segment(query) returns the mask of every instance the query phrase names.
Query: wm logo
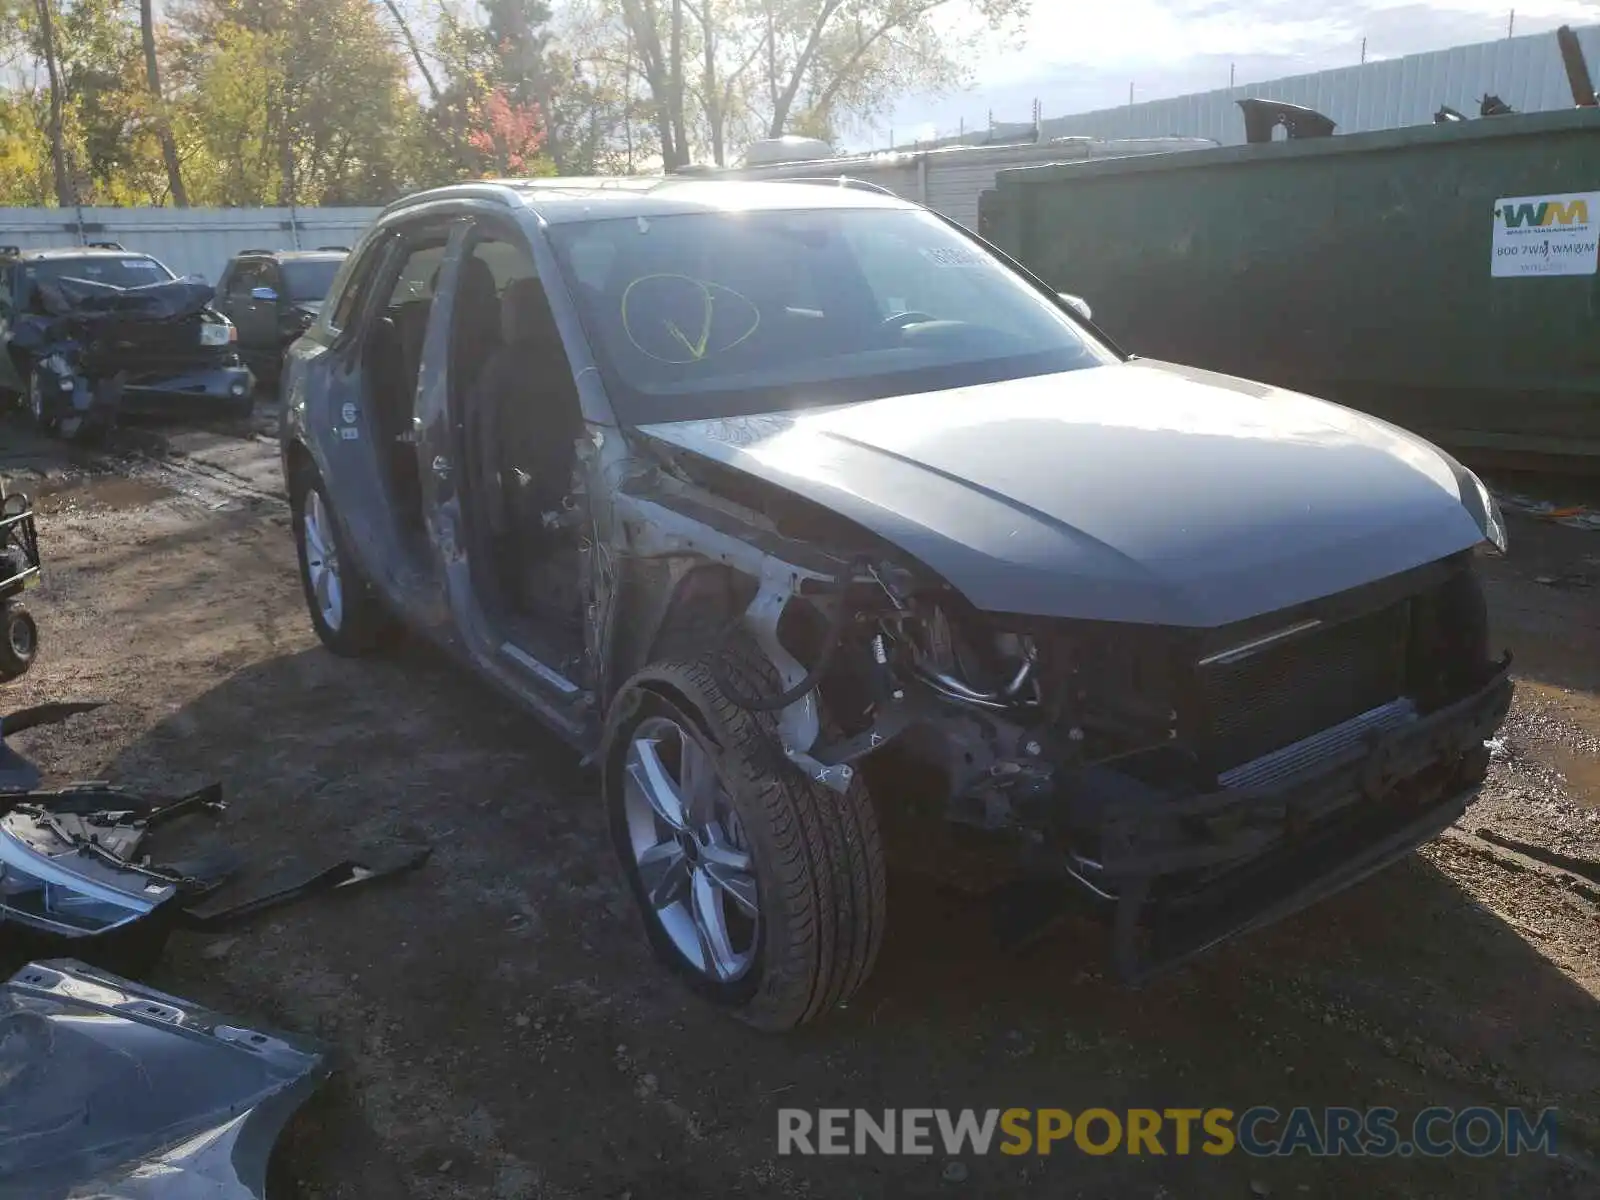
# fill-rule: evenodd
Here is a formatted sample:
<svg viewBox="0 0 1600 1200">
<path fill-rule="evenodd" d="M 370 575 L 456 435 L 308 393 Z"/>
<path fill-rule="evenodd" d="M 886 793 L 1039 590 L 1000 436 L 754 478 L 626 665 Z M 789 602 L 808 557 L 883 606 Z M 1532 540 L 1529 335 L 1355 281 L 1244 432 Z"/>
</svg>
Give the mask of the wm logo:
<svg viewBox="0 0 1600 1200">
<path fill-rule="evenodd" d="M 1569 202 L 1549 201 L 1502 206 L 1495 214 L 1503 219 L 1507 229 L 1561 225 L 1587 224 L 1589 219 L 1586 200 L 1577 199 Z"/>
</svg>

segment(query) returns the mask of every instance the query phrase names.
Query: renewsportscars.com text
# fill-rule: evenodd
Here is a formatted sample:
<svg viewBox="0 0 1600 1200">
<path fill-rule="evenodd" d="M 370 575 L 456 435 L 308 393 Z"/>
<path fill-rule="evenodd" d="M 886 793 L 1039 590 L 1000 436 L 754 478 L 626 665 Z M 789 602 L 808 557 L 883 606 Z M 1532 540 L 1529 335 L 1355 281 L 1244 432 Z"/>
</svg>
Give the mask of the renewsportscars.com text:
<svg viewBox="0 0 1600 1200">
<path fill-rule="evenodd" d="M 778 1155 L 863 1155 L 871 1153 L 906 1155 L 1048 1155 L 1056 1151 L 1094 1155 L 1199 1155 L 1421 1157 L 1555 1154 L 1556 1110 L 1429 1107 L 1406 1119 L 1395 1108 L 1297 1107 L 1284 1111 L 1265 1105 L 1237 1111 L 1224 1107 L 1114 1110 L 1094 1107 L 1075 1112 L 1058 1108 L 960 1109 L 779 1109 Z"/>
</svg>

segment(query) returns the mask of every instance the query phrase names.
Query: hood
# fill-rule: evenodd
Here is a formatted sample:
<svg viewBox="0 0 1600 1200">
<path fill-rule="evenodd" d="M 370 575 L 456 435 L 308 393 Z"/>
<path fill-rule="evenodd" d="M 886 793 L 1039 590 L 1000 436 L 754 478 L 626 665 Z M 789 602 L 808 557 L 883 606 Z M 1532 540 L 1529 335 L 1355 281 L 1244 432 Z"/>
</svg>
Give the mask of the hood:
<svg viewBox="0 0 1600 1200">
<path fill-rule="evenodd" d="M 981 610 L 1041 616 L 1197 627 L 1221 626 L 1338 592 L 1450 555 L 1484 541 L 1485 532 L 1462 498 L 1476 483 L 1455 461 L 1417 436 L 1349 409 L 1288 391 L 1195 369 L 1142 361 L 814 410 L 645 426 L 640 432 L 798 494 L 872 531 L 942 576 Z"/>
<path fill-rule="evenodd" d="M 39 280 L 36 291 L 46 312 L 52 316 L 99 317 L 115 319 L 157 321 L 179 320 L 204 310 L 215 296 L 214 288 L 193 276 L 125 288 L 95 281 L 65 277 L 53 280 Z"/>
<path fill-rule="evenodd" d="M 288 1119 L 330 1073 L 328 1050 L 317 1042 L 246 1027 L 229 1018 L 70 959 L 30 964 L 0 988 L 0 1174 L 7 1197 L 102 1197 L 106 1200 L 262 1200 L 271 1147 Z"/>
</svg>

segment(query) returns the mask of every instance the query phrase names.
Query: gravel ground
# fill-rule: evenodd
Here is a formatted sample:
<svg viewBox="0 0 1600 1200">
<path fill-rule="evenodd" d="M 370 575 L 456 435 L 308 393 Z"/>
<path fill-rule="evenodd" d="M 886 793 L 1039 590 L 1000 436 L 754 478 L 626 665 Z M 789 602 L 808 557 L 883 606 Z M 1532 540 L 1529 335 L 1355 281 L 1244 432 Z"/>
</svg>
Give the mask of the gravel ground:
<svg viewBox="0 0 1600 1200">
<path fill-rule="evenodd" d="M 55 779 L 104 778 L 166 791 L 223 780 L 232 804 L 219 831 L 263 870 L 329 847 L 427 839 L 436 849 L 425 869 L 376 890 L 287 909 L 228 937 L 178 936 L 150 982 L 231 1014 L 323 1036 L 339 1049 L 342 1069 L 285 1134 L 274 1169 L 276 1198 L 855 1197 L 1597 1196 L 1600 1143 L 1600 888 L 1567 868 L 1600 860 L 1600 535 L 1512 517 L 1513 556 L 1491 568 L 1496 634 L 1518 656 L 1519 695 L 1482 797 L 1456 829 L 1374 880 L 1134 994 L 1106 977 L 1098 931 L 1071 925 L 1018 959 L 998 952 L 980 908 L 904 862 L 891 871 L 889 938 L 874 979 L 843 1013 L 789 1038 L 754 1035 L 693 1001 L 652 964 L 610 852 L 593 779 L 556 740 L 420 648 L 368 662 L 338 661 L 317 647 L 302 607 L 271 440 L 205 431 L 135 442 L 164 452 L 73 457 L 0 424 L 0 470 L 38 498 L 47 580 L 32 600 L 45 640 L 39 664 L 4 697 L 7 709 L 48 699 L 107 699 L 107 708 L 17 740 Z M 779 1158 L 775 1138 L 778 1107 L 1101 1107 L 1394 1105 L 1479 1104 L 1559 1107 L 1558 1158 L 1324 1159 L 1062 1153 L 1046 1158 Z"/>
</svg>

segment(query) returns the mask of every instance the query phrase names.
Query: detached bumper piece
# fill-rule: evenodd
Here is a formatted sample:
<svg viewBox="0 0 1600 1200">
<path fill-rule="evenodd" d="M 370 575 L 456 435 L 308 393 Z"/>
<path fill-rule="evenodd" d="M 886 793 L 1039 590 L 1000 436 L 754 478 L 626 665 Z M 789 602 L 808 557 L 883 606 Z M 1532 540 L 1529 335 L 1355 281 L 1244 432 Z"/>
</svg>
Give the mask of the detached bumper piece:
<svg viewBox="0 0 1600 1200">
<path fill-rule="evenodd" d="M 1107 806 L 1103 822 L 1102 859 L 1089 882 L 1110 902 L 1113 929 L 1112 955 L 1119 975 L 1131 985 L 1149 981 L 1225 939 L 1271 924 L 1352 885 L 1411 853 L 1457 819 L 1476 796 L 1488 767 L 1487 741 L 1506 717 L 1513 691 L 1507 656 L 1478 691 L 1442 709 L 1399 725 L 1374 729 L 1368 737 L 1304 771 L 1255 787 L 1239 787 L 1188 797 L 1141 795 Z"/>
<path fill-rule="evenodd" d="M 256 379 L 247 367 L 241 365 L 200 368 L 168 372 L 122 373 L 119 389 L 118 410 L 133 415 L 153 416 L 166 415 L 190 415 L 202 417 L 229 409 L 240 409 L 251 403 Z"/>
<path fill-rule="evenodd" d="M 147 837 L 179 818 L 196 814 L 218 816 L 225 811 L 220 785 L 213 785 L 177 798 L 155 798 L 103 783 L 78 784 L 58 791 L 36 791 L 38 771 L 0 741 L 0 971 L 9 971 L 28 959 L 66 954 L 136 976 L 156 961 L 174 929 L 211 933 L 232 927 L 261 912 L 312 897 L 382 880 L 420 867 L 430 855 L 427 847 L 404 847 L 292 865 L 249 890 L 235 882 L 243 861 L 229 850 L 185 861 L 160 861 L 145 851 Z M 96 704 L 55 704 L 0 717 L 0 735 L 57 722 Z"/>
<path fill-rule="evenodd" d="M 229 1018 L 73 960 L 31 962 L 0 989 L 0 1193 L 35 1198 L 98 1197 L 108 1200 L 167 1200 L 202 1196 L 216 1200 L 259 1200 L 265 1195 L 268 1155 L 289 1118 L 331 1074 L 328 1049 L 307 1039 L 242 1026 Z"/>
</svg>

